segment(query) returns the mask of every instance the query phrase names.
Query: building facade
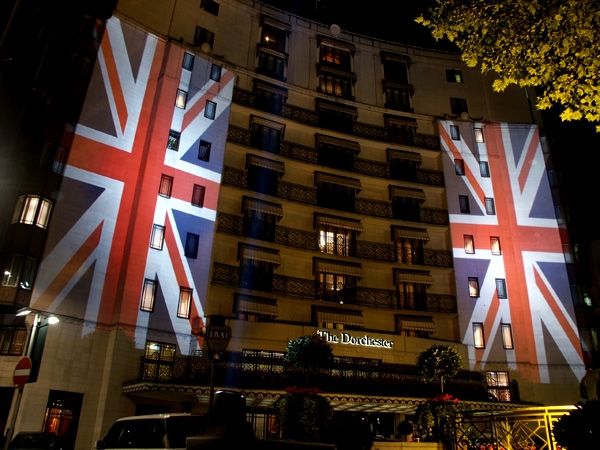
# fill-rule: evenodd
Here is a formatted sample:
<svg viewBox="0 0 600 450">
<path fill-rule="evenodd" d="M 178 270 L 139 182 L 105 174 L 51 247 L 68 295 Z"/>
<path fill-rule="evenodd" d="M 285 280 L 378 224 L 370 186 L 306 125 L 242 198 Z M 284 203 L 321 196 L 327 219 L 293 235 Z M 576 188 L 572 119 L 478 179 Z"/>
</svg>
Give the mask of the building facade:
<svg viewBox="0 0 600 450">
<path fill-rule="evenodd" d="M 269 406 L 295 380 L 281 362 L 289 340 L 318 333 L 332 345 L 337 365 L 318 382 L 337 412 L 363 414 L 380 427 L 379 436 L 395 437 L 396 424 L 438 389 L 420 383 L 413 367 L 419 354 L 436 344 L 457 346 L 465 369 L 450 388 L 455 395 L 482 407 L 515 407 L 522 403 L 571 404 L 578 400 L 578 384 L 585 371 L 566 269 L 564 243 L 546 175 L 545 157 L 527 95 L 517 88 L 494 94 L 489 79 L 461 64 L 459 55 L 375 40 L 289 14 L 256 2 L 228 0 L 145 2 L 124 1 L 108 12 L 92 8 L 74 14 L 67 29 L 80 31 L 89 44 L 51 54 L 80 76 L 81 86 L 48 74 L 21 80 L 33 100 L 25 103 L 8 87 L 18 69 L 3 69 L 3 96 L 30 116 L 3 114 L 3 149 L 2 238 L 3 417 L 10 420 L 14 365 L 25 352 L 33 358 L 36 381 L 25 386 L 14 430 L 51 429 L 68 437 L 68 448 L 90 448 L 119 416 L 154 412 L 177 411 L 207 412 L 211 387 L 237 389 L 245 394 L 257 436 L 274 434 Z M 205 326 L 227 327 L 231 332 L 226 351 L 209 355 L 201 331 Z M 24 51 L 11 40 L 19 30 L 8 21 L 0 49 L 5 62 Z M 24 73 L 37 73 L 48 64 L 42 53 L 37 64 L 15 66 Z M 26 2 L 15 2 L 14 23 L 36 24 L 21 15 Z M 48 28 L 64 10 L 49 10 L 39 21 Z M 16 314 L 26 306 L 34 311 L 35 322 Z M 61 318 L 59 324 L 46 327 L 49 314 Z M 54 89 L 39 95 L 41 85 Z M 57 43 L 72 42 L 70 34 Z"/>
</svg>

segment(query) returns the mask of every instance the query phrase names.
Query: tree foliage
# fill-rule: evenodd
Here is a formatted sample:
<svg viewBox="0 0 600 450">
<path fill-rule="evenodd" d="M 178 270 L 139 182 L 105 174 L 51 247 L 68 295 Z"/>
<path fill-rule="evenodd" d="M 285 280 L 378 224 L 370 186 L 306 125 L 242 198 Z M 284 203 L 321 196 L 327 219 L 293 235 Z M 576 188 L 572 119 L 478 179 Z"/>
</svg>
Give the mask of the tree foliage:
<svg viewBox="0 0 600 450">
<path fill-rule="evenodd" d="M 458 399 L 447 394 L 443 394 L 430 400 L 418 406 L 415 416 L 416 424 L 416 431 L 419 438 L 425 441 L 442 441 L 448 443 L 453 441 L 457 415 L 470 409 L 468 405 L 460 403 Z"/>
<path fill-rule="evenodd" d="M 596 400 L 592 400 L 584 403 L 579 403 L 576 410 L 562 416 L 554 423 L 552 431 L 555 439 L 558 444 L 570 450 L 574 450 L 600 448 L 600 401 Z"/>
<path fill-rule="evenodd" d="M 427 350 L 421 353 L 417 359 L 416 365 L 422 380 L 426 382 L 439 381 L 441 384 L 441 391 L 444 391 L 443 385 L 444 379 L 451 378 L 457 375 L 462 368 L 462 359 L 456 347 L 441 345 L 433 345 Z"/>
<path fill-rule="evenodd" d="M 286 355 L 284 359 L 284 363 L 289 366 L 310 372 L 317 372 L 322 369 L 329 368 L 333 362 L 333 353 L 331 347 L 321 335 L 314 334 L 300 337 L 294 340 L 289 342 L 286 351 Z"/>
<path fill-rule="evenodd" d="M 538 87 L 537 109 L 547 109 L 554 105 L 560 105 L 562 120 L 574 120 L 585 119 L 596 124 L 596 129 L 600 132 L 600 39 L 598 39 L 600 27 L 600 3 L 595 0 L 437 0 L 437 6 L 430 9 L 428 17 L 420 16 L 415 21 L 431 29 L 433 37 L 439 40 L 445 37 L 456 44 L 462 55 L 463 61 L 470 67 L 480 66 L 482 73 L 494 72 L 497 77 L 493 83 L 494 90 L 503 91 L 509 84 L 524 87 Z"/>
<path fill-rule="evenodd" d="M 281 432 L 282 439 L 289 439 L 313 442 L 325 442 L 330 438 L 333 415 L 329 402 L 314 389 L 304 389 L 288 388 L 286 394 L 280 397 L 274 404 L 275 413 Z"/>
</svg>

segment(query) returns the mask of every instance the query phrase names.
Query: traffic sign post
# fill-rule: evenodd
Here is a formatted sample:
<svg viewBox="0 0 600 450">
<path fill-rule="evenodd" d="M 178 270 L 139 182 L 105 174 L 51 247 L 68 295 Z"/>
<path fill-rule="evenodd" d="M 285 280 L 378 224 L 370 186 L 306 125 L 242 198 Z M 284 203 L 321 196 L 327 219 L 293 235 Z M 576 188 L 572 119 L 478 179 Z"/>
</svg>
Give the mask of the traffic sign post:
<svg viewBox="0 0 600 450">
<path fill-rule="evenodd" d="M 8 448 L 12 439 L 13 432 L 15 425 L 17 416 L 19 409 L 24 386 L 27 382 L 31 373 L 32 361 L 28 356 L 24 356 L 18 361 L 14 371 L 13 378 L 14 387 L 17 389 L 15 402 L 13 412 L 10 423 L 7 429 L 4 446 L 4 450 Z"/>
<path fill-rule="evenodd" d="M 206 328 L 206 333 L 205 337 L 208 349 L 211 351 L 224 351 L 228 344 L 231 337 L 231 328 L 227 326 L 208 325 Z"/>
</svg>

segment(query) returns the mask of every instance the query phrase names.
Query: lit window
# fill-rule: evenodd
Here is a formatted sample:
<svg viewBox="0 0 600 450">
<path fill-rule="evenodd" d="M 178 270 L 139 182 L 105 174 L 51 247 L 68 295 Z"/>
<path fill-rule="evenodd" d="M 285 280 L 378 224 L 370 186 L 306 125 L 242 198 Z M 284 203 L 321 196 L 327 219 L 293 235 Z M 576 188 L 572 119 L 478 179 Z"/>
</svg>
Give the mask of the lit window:
<svg viewBox="0 0 600 450">
<path fill-rule="evenodd" d="M 502 299 L 506 299 L 507 297 L 506 284 L 505 279 L 495 279 L 496 288 L 497 292 L 498 298 Z"/>
<path fill-rule="evenodd" d="M 462 159 L 455 159 L 454 162 L 455 167 L 455 171 L 457 175 L 463 175 L 465 174 L 464 165 L 464 160 Z"/>
<path fill-rule="evenodd" d="M 464 243 L 465 253 L 469 254 L 473 254 L 475 253 L 474 240 L 473 236 L 471 235 L 464 235 Z"/>
<path fill-rule="evenodd" d="M 51 201 L 36 195 L 23 195 L 18 198 L 14 211 L 12 219 L 12 223 L 20 223 L 37 226 L 44 229 L 47 228 L 52 207 L 52 203 Z"/>
<path fill-rule="evenodd" d="M 151 237 L 150 247 L 154 249 L 162 250 L 163 247 L 165 227 L 157 224 L 153 224 L 152 232 Z"/>
<path fill-rule="evenodd" d="M 197 258 L 198 249 L 199 243 L 199 235 L 192 233 L 187 233 L 186 239 L 185 250 L 185 256 L 191 258 Z"/>
<path fill-rule="evenodd" d="M 459 127 L 455 125 L 450 125 L 450 129 L 451 139 L 454 140 L 460 140 L 460 134 Z"/>
<path fill-rule="evenodd" d="M 13 254 L 3 256 L 1 265 L 2 275 L 2 286 L 11 287 L 18 287 L 22 289 L 28 290 L 32 289 L 35 274 L 37 267 L 37 261 L 33 258 L 22 255 Z"/>
<path fill-rule="evenodd" d="M 156 280 L 150 279 L 145 279 L 144 282 L 140 309 L 143 311 L 152 312 L 154 307 L 154 303 L 157 283 Z"/>
<path fill-rule="evenodd" d="M 485 343 L 484 334 L 483 323 L 473 323 L 473 331 L 474 343 L 474 347 L 478 349 L 482 349 L 485 348 Z"/>
<path fill-rule="evenodd" d="M 478 143 L 483 143 L 484 141 L 484 137 L 483 128 L 476 128 L 474 129 L 475 135 L 475 141 Z"/>
<path fill-rule="evenodd" d="M 446 69 L 446 77 L 448 82 L 461 83 L 463 82 L 462 74 L 461 70 L 450 69 Z"/>
<path fill-rule="evenodd" d="M 490 177 L 489 165 L 488 161 L 480 161 L 479 165 L 480 169 L 480 175 L 483 177 Z"/>
<path fill-rule="evenodd" d="M 509 324 L 501 324 L 501 330 L 503 346 L 504 349 L 514 349 L 514 345 L 513 341 L 511 325 Z"/>
<path fill-rule="evenodd" d="M 177 91 L 176 100 L 175 104 L 177 108 L 185 109 L 187 101 L 187 92 L 183 90 L 179 89 Z"/>
<path fill-rule="evenodd" d="M 470 209 L 469 200 L 468 196 L 460 195 L 459 198 L 460 212 L 463 213 L 470 213 Z"/>
<path fill-rule="evenodd" d="M 212 64 L 211 68 L 210 79 L 214 81 L 220 81 L 222 69 L 221 67 L 215 64 Z"/>
<path fill-rule="evenodd" d="M 166 197 L 170 197 L 171 195 L 173 181 L 173 177 L 166 175 L 162 174 L 161 179 L 159 190 L 159 195 Z"/>
<path fill-rule="evenodd" d="M 182 66 L 184 69 L 192 71 L 194 60 L 194 55 L 188 52 L 185 52 L 184 55 Z"/>
<path fill-rule="evenodd" d="M 180 287 L 180 293 L 177 313 L 177 317 L 184 318 L 189 318 L 191 305 L 192 301 L 192 296 L 193 290 L 189 288 L 184 287 Z"/>
<path fill-rule="evenodd" d="M 501 255 L 500 239 L 499 237 L 492 236 L 490 239 L 491 251 L 492 255 Z"/>
<path fill-rule="evenodd" d="M 496 400 L 501 401 L 511 401 L 510 383 L 509 379 L 508 372 L 486 372 L 486 381 L 488 388 L 488 392 L 493 395 Z"/>
<path fill-rule="evenodd" d="M 178 151 L 181 133 L 174 130 L 170 130 L 168 140 L 167 148 L 171 150 Z"/>
<path fill-rule="evenodd" d="M 469 297 L 475 298 L 479 297 L 479 285 L 478 278 L 476 277 L 469 277 L 468 280 Z"/>
<path fill-rule="evenodd" d="M 204 112 L 204 116 L 209 119 L 214 120 L 216 115 L 216 109 L 217 105 L 215 102 L 207 100 L 206 103 L 205 111 Z"/>
<path fill-rule="evenodd" d="M 208 162 L 210 158 L 211 143 L 203 140 L 201 140 L 199 146 L 198 155 L 198 159 L 202 161 Z"/>
<path fill-rule="evenodd" d="M 191 204 L 195 206 L 203 207 L 204 200 L 205 194 L 205 187 L 203 186 L 197 185 L 195 184 L 193 188 L 193 192 Z"/>
<path fill-rule="evenodd" d="M 485 200 L 486 214 L 490 215 L 494 215 L 496 214 L 495 209 L 494 199 L 492 198 L 485 198 Z"/>
</svg>

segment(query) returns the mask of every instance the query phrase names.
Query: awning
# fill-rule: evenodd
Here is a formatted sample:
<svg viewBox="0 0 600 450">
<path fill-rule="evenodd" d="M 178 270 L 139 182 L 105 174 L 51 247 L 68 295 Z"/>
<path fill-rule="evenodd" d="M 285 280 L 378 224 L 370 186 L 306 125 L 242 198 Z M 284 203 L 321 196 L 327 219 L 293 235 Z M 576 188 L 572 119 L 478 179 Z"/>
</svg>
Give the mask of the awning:
<svg viewBox="0 0 600 450">
<path fill-rule="evenodd" d="M 331 274 L 340 275 L 355 276 L 360 278 L 364 277 L 364 272 L 362 267 L 359 263 L 355 265 L 339 263 L 339 262 L 315 258 L 314 261 L 314 273 L 327 273 Z"/>
<path fill-rule="evenodd" d="M 396 226 L 392 225 L 392 240 L 399 239 L 397 238 L 414 239 L 428 241 L 430 240 L 427 230 L 425 229 L 406 227 Z"/>
<path fill-rule="evenodd" d="M 432 333 L 436 332 L 435 324 L 432 317 L 423 316 L 397 315 L 397 325 L 399 330 L 403 330 L 424 331 Z"/>
<path fill-rule="evenodd" d="M 357 154 L 360 152 L 360 144 L 357 142 L 342 139 L 334 137 L 321 134 L 316 134 L 316 146 L 317 148 L 323 145 L 330 145 L 338 147 L 348 148 L 352 150 Z"/>
<path fill-rule="evenodd" d="M 239 244 L 238 253 L 238 260 L 246 259 L 255 260 L 274 264 L 278 266 L 281 262 L 279 251 L 261 247 L 252 246 L 244 244 Z"/>
<path fill-rule="evenodd" d="M 260 167 L 278 172 L 282 176 L 285 172 L 285 167 L 283 163 L 273 160 L 256 156 L 252 154 L 246 154 L 246 169 L 251 165 Z"/>
<path fill-rule="evenodd" d="M 242 207 L 242 214 L 247 210 L 252 210 L 268 214 L 275 215 L 279 220 L 283 215 L 283 210 L 281 205 L 274 203 L 268 202 L 261 200 L 243 196 Z"/>
<path fill-rule="evenodd" d="M 327 36 L 323 35 L 318 35 L 317 37 L 318 45 L 323 44 L 332 47 L 344 49 L 354 53 L 355 50 L 355 45 L 345 41 L 341 41 L 332 39 Z"/>
<path fill-rule="evenodd" d="M 414 271 L 399 269 L 394 269 L 394 284 L 403 283 L 413 283 L 431 285 L 433 284 L 433 279 L 429 272 L 423 271 Z"/>
<path fill-rule="evenodd" d="M 365 321 L 361 311 L 356 311 L 337 309 L 315 308 L 316 319 L 319 324 L 326 323 L 324 322 L 342 324 L 350 326 L 361 327 L 365 327 Z"/>
<path fill-rule="evenodd" d="M 356 80 L 357 78 L 356 74 L 352 72 L 342 70 L 331 67 L 321 64 L 318 67 L 318 75 L 319 75 L 324 72 L 329 73 L 333 75 L 339 76 L 352 79 L 352 80 Z"/>
<path fill-rule="evenodd" d="M 283 59 L 287 59 L 287 55 L 283 52 L 278 51 L 274 49 L 268 47 L 262 44 L 259 44 L 260 51 L 266 53 L 268 53 L 276 57 Z"/>
<path fill-rule="evenodd" d="M 402 116 L 395 116 L 385 114 L 384 118 L 386 126 L 391 125 L 404 125 L 415 128 L 417 127 L 417 123 L 416 119 L 408 117 Z"/>
<path fill-rule="evenodd" d="M 423 201 L 427 200 L 425 194 L 423 190 L 419 189 L 410 188 L 397 186 L 389 186 L 390 198 L 391 200 L 395 197 L 403 197 L 414 198 Z"/>
<path fill-rule="evenodd" d="M 356 107 L 348 106 L 343 104 L 335 103 L 328 102 L 317 99 L 317 108 L 318 110 L 322 109 L 326 109 L 338 112 L 355 116 L 358 116 L 358 111 Z"/>
<path fill-rule="evenodd" d="M 283 133 L 285 129 L 285 124 L 284 124 L 266 119 L 262 117 L 254 115 L 250 115 L 250 126 L 252 127 L 253 124 L 257 124 L 268 127 L 273 129 L 278 130 Z"/>
<path fill-rule="evenodd" d="M 361 222 L 358 220 L 349 219 L 340 217 L 326 215 L 316 214 L 315 217 L 315 223 L 316 227 L 321 225 L 325 225 L 332 226 L 348 230 L 354 230 L 360 233 L 363 229 Z"/>
<path fill-rule="evenodd" d="M 415 161 L 420 164 L 422 162 L 422 158 L 419 153 L 392 149 L 388 148 L 387 151 L 388 162 L 394 159 L 406 160 L 411 161 Z"/>
<path fill-rule="evenodd" d="M 277 317 L 278 315 L 278 309 L 276 300 L 266 298 L 251 296 L 240 294 L 235 294 L 235 311 L 266 316 Z"/>
<path fill-rule="evenodd" d="M 319 183 L 329 183 L 354 188 L 358 191 L 362 190 L 362 186 L 360 180 L 321 172 L 315 172 L 315 186 Z"/>
</svg>

